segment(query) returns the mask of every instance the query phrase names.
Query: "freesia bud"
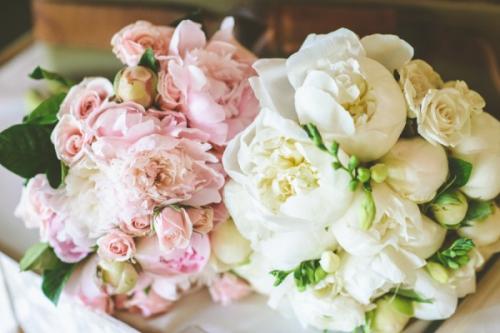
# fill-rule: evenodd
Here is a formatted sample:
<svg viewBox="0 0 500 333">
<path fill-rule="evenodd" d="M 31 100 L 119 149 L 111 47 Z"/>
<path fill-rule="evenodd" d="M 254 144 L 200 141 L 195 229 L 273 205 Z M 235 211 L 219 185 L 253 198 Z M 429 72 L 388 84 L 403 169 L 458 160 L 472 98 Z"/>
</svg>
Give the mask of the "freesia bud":
<svg viewBox="0 0 500 333">
<path fill-rule="evenodd" d="M 371 329 L 373 333 L 396 333 L 401 332 L 412 315 L 413 313 L 412 303 L 397 296 L 387 296 L 377 301 Z"/>
<path fill-rule="evenodd" d="M 364 191 L 364 196 L 363 200 L 359 209 L 359 213 L 360 228 L 364 230 L 368 230 L 371 226 L 375 217 L 376 210 L 375 203 L 373 199 L 372 193 L 368 191 Z"/>
<path fill-rule="evenodd" d="M 452 192 L 447 192 L 440 195 L 431 205 L 431 210 L 436 221 L 442 224 L 447 225 L 455 225 L 461 222 L 464 218 L 467 212 L 468 206 L 467 200 L 465 196 L 459 191 Z"/>
<path fill-rule="evenodd" d="M 340 264 L 340 259 L 338 255 L 331 251 L 326 251 L 322 253 L 320 261 L 320 265 L 323 270 L 328 273 L 334 273 L 339 268 Z"/>
<path fill-rule="evenodd" d="M 101 277 L 104 283 L 112 287 L 115 294 L 122 294 L 126 293 L 134 288 L 137 282 L 138 278 L 138 274 L 133 265 L 128 262 L 124 262 L 101 260 L 99 266 L 101 273 Z"/>
<path fill-rule="evenodd" d="M 250 242 L 241 235 L 235 225 L 231 218 L 217 225 L 213 230 L 211 234 L 211 244 L 214 255 L 222 262 L 229 265 L 235 265 L 243 263 L 249 256 L 251 252 Z"/>
<path fill-rule="evenodd" d="M 371 173 L 371 177 L 375 182 L 380 183 L 384 182 L 386 179 L 388 175 L 388 169 L 386 165 L 382 163 L 379 163 L 370 168 Z"/>
<path fill-rule="evenodd" d="M 449 276 L 447 269 L 440 264 L 435 262 L 428 262 L 426 266 L 426 268 L 432 278 L 441 283 L 447 283 Z"/>
<path fill-rule="evenodd" d="M 133 101 L 147 108 L 153 103 L 157 93 L 157 75 L 153 71 L 146 67 L 140 66 L 133 67 L 127 67 L 123 69 L 116 75 L 114 83 L 116 97 L 124 102 Z"/>
</svg>

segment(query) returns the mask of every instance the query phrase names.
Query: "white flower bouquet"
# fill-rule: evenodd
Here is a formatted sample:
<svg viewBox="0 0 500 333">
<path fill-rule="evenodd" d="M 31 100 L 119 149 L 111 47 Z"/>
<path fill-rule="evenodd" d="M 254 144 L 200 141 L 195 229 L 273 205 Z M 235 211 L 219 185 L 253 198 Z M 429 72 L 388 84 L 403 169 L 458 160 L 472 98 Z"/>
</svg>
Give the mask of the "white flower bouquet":
<svg viewBox="0 0 500 333">
<path fill-rule="evenodd" d="M 113 84 L 105 78 L 85 78 L 79 85 L 38 67 L 31 77 L 60 82 L 61 92 L 42 103 L 20 123 L 0 133 L 0 164 L 28 180 L 16 213 L 30 227 L 40 229 L 41 242 L 30 248 L 21 262 L 21 269 L 42 272 L 42 290 L 55 304 L 63 294 L 101 312 L 131 311 L 148 317 L 166 312 L 184 295 L 207 285 L 214 301 L 227 305 L 247 295 L 252 290 L 269 296 L 269 307 L 298 318 L 303 325 L 326 331 L 401 332 L 411 318 L 434 320 L 447 318 L 455 312 L 459 298 L 475 291 L 475 274 L 484 261 L 481 249 L 500 240 L 500 214 L 496 199 L 500 191 L 500 122 L 485 112 L 485 100 L 462 81 L 444 82 L 429 64 L 413 57 L 413 48 L 395 35 L 370 35 L 361 39 L 347 28 L 324 35 L 309 34 L 300 49 L 287 59 L 258 59 L 239 44 L 231 34 L 233 20 L 229 17 L 208 42 L 199 24 L 185 19 L 175 27 L 157 26 L 141 21 L 124 28 L 112 38 L 113 52 L 126 66 L 117 74 Z"/>
</svg>

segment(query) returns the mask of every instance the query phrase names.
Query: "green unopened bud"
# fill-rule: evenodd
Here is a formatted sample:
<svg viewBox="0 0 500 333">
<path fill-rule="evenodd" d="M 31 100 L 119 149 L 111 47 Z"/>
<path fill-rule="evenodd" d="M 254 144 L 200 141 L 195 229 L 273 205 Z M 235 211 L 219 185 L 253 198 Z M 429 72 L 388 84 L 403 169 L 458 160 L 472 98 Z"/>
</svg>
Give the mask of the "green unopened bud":
<svg viewBox="0 0 500 333">
<path fill-rule="evenodd" d="M 437 281 L 441 283 L 447 283 L 449 278 L 449 274 L 446 268 L 441 265 L 441 264 L 434 262 L 428 262 L 426 266 L 426 269 L 432 278 Z"/>
<path fill-rule="evenodd" d="M 354 179 L 349 182 L 349 187 L 350 191 L 355 191 L 359 183 L 359 181 L 355 179 Z"/>
<path fill-rule="evenodd" d="M 353 170 L 359 166 L 359 159 L 355 156 L 351 156 L 348 163 L 348 168 L 349 170 Z"/>
<path fill-rule="evenodd" d="M 116 97 L 123 102 L 132 101 L 142 105 L 147 108 L 153 103 L 157 93 L 157 75 L 149 68 L 141 66 L 136 66 L 132 67 L 127 67 L 118 72 L 115 78 L 114 85 Z"/>
<path fill-rule="evenodd" d="M 358 215 L 360 226 L 360 228 L 364 230 L 368 230 L 372 225 L 375 217 L 376 211 L 375 203 L 373 199 L 372 193 L 368 191 L 364 191 L 364 197 L 362 201 L 360 206 Z"/>
<path fill-rule="evenodd" d="M 460 223 L 464 218 L 467 212 L 468 206 L 467 199 L 459 190 L 451 192 L 446 192 L 440 195 L 431 205 L 431 210 L 436 221 L 442 224 L 447 225 L 456 225 Z"/>
<path fill-rule="evenodd" d="M 122 294 L 126 293 L 134 288 L 137 282 L 138 278 L 138 274 L 133 265 L 128 262 L 122 262 L 102 260 L 99 263 L 99 267 L 101 271 L 101 275 L 102 281 L 112 287 L 115 294 Z"/>
<path fill-rule="evenodd" d="M 340 169 L 341 167 L 342 169 L 342 164 L 340 162 L 336 161 L 332 163 L 332 167 L 336 170 Z"/>
<path fill-rule="evenodd" d="M 327 276 L 327 272 L 324 271 L 322 267 L 317 267 L 314 272 L 314 280 L 312 280 L 316 283 L 322 280 Z"/>
<path fill-rule="evenodd" d="M 320 260 L 320 265 L 323 270 L 328 273 L 333 273 L 337 271 L 340 266 L 340 258 L 338 255 L 331 251 L 326 251 L 322 253 Z"/>
<path fill-rule="evenodd" d="M 380 183 L 384 182 L 388 176 L 388 169 L 386 165 L 381 163 L 379 163 L 371 167 L 371 177 L 375 182 Z"/>
<path fill-rule="evenodd" d="M 337 156 L 339 148 L 339 146 L 338 142 L 334 141 L 331 146 L 331 150 L 330 150 L 333 155 Z"/>
<path fill-rule="evenodd" d="M 376 306 L 371 325 L 372 333 L 397 333 L 401 332 L 413 314 L 413 307 L 412 302 L 396 296 L 386 296 L 376 302 Z"/>
<path fill-rule="evenodd" d="M 364 183 L 370 180 L 370 170 L 366 168 L 362 167 L 358 169 L 357 179 L 362 183 Z"/>
</svg>

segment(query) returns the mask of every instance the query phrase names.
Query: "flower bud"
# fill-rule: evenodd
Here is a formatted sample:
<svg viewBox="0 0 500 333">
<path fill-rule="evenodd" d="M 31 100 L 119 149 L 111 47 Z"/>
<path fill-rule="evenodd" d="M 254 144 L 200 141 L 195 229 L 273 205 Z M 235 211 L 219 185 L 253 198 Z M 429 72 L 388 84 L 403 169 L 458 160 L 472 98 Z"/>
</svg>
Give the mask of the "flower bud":
<svg viewBox="0 0 500 333">
<path fill-rule="evenodd" d="M 370 180 L 370 170 L 366 168 L 359 168 L 358 171 L 357 179 L 361 182 L 364 183 Z"/>
<path fill-rule="evenodd" d="M 413 313 L 412 303 L 397 296 L 387 296 L 377 301 L 372 323 L 372 333 L 396 333 L 401 332 L 412 315 Z"/>
<path fill-rule="evenodd" d="M 375 203 L 373 199 L 372 193 L 368 191 L 364 191 L 364 197 L 362 202 L 358 213 L 359 217 L 360 228 L 364 230 L 368 230 L 371 226 L 374 220 L 376 211 Z"/>
<path fill-rule="evenodd" d="M 136 66 L 134 67 L 127 67 L 118 72 L 114 80 L 115 93 L 118 99 L 124 101 L 124 102 L 131 101 L 138 103 L 147 108 L 153 103 L 157 93 L 157 75 L 153 71 L 146 67 L 140 66 Z"/>
<path fill-rule="evenodd" d="M 428 262 L 426 266 L 426 268 L 432 278 L 437 281 L 441 283 L 447 283 L 449 276 L 447 269 L 440 264 L 435 262 Z"/>
<path fill-rule="evenodd" d="M 213 230 L 211 234 L 211 241 L 212 251 L 216 258 L 225 264 L 232 265 L 240 264 L 247 260 L 251 252 L 250 242 L 241 235 L 237 229 L 232 219 L 228 219 L 228 220 L 217 225 Z"/>
<path fill-rule="evenodd" d="M 371 173 L 371 177 L 375 182 L 380 183 L 384 182 L 386 179 L 388 175 L 388 169 L 386 165 L 382 163 L 379 163 L 370 168 Z"/>
<path fill-rule="evenodd" d="M 322 253 L 320 261 L 320 265 L 323 270 L 328 273 L 334 273 L 339 268 L 340 264 L 340 259 L 338 255 L 331 251 L 326 251 Z"/>
<path fill-rule="evenodd" d="M 468 206 L 467 200 L 465 196 L 459 191 L 455 191 L 451 192 L 447 192 L 440 195 L 431 205 L 431 210 L 436 221 L 442 224 L 447 225 L 456 225 L 460 223 L 464 218 L 467 212 Z"/>
<path fill-rule="evenodd" d="M 128 262 L 124 262 L 101 260 L 99 265 L 102 281 L 113 288 L 113 294 L 122 294 L 126 293 L 134 288 L 137 282 L 138 278 L 138 274 L 133 265 Z"/>
</svg>

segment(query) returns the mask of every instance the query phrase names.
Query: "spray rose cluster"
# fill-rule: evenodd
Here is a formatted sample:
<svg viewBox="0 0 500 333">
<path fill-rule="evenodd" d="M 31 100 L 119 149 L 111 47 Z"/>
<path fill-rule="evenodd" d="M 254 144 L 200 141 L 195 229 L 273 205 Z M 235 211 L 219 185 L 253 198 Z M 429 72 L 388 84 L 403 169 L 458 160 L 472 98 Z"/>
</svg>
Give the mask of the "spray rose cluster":
<svg viewBox="0 0 500 333">
<path fill-rule="evenodd" d="M 128 310 L 149 316 L 165 312 L 183 295 L 201 286 L 208 285 L 214 300 L 226 304 L 248 294 L 250 289 L 244 281 L 229 273 L 219 274 L 208 265 L 212 253 L 210 235 L 213 229 L 231 223 L 221 198 L 226 177 L 219 159 L 228 141 L 253 121 L 258 111 L 258 103 L 247 80 L 254 73 L 251 66 L 256 57 L 236 42 L 232 34 L 234 20 L 228 17 L 211 39 L 207 40 L 200 24 L 185 19 L 174 28 L 139 21 L 124 28 L 114 36 L 111 43 L 115 54 L 126 66 L 116 75 L 114 85 L 105 78 L 88 78 L 70 88 L 57 113 L 57 120 L 50 137 L 66 175 L 60 186 L 54 189 L 45 174 L 39 174 L 27 181 L 16 215 L 24 220 L 28 227 L 39 229 L 42 242 L 48 245 L 44 255 L 54 253 L 62 268 L 71 267 L 65 294 L 74 296 L 86 305 L 111 313 L 115 310 Z"/>
</svg>

